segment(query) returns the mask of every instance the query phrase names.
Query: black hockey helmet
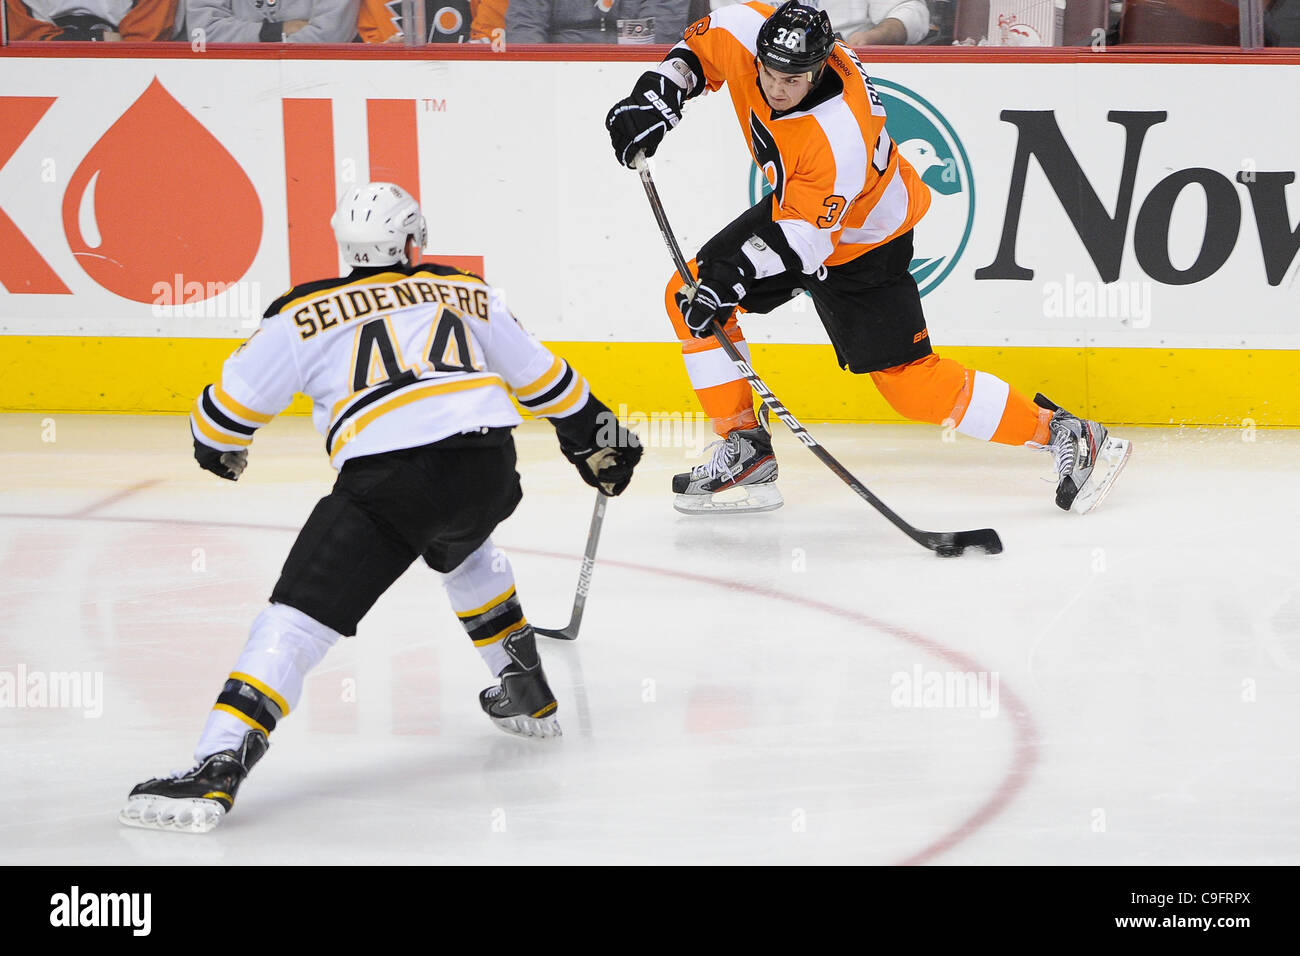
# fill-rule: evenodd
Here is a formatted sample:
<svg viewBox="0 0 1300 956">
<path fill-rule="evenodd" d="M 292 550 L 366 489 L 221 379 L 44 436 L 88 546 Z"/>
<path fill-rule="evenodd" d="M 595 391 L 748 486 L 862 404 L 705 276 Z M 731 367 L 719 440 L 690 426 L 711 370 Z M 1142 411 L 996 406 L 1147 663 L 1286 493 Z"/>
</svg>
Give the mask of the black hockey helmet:
<svg viewBox="0 0 1300 956">
<path fill-rule="evenodd" d="M 811 73 L 815 78 L 832 51 L 835 39 L 829 16 L 826 12 L 801 4 L 795 0 L 785 0 L 761 26 L 757 38 L 757 59 L 771 70 L 789 74 Z"/>
</svg>

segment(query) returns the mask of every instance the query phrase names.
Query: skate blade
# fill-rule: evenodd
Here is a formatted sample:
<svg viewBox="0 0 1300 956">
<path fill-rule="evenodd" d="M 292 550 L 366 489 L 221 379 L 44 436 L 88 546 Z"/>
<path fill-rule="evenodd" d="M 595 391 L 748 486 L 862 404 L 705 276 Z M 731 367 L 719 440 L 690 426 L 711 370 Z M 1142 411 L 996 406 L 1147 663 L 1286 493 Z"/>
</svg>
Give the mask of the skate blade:
<svg viewBox="0 0 1300 956">
<path fill-rule="evenodd" d="M 738 486 L 709 494 L 676 494 L 673 506 L 678 512 L 689 515 L 758 513 L 777 510 L 785 503 L 781 493 L 773 481 L 759 484 Z"/>
<path fill-rule="evenodd" d="M 1096 508 L 1104 499 L 1131 455 L 1132 446 L 1130 441 L 1108 437 L 1088 482 L 1075 498 L 1071 510 L 1080 515 L 1085 514 Z M 1099 476 L 1098 471 L 1105 465 L 1105 469 Z"/>
<path fill-rule="evenodd" d="M 127 826 L 175 832 L 206 833 L 214 829 L 225 817 L 225 808 L 215 801 L 198 798 L 177 799 L 155 795 L 137 795 L 129 798 L 127 804 L 119 813 L 119 822 Z"/>
<path fill-rule="evenodd" d="M 517 736 L 541 739 L 557 738 L 563 735 L 562 730 L 557 719 L 553 716 L 538 718 L 522 716 L 503 717 L 489 716 L 493 723 L 504 732 Z"/>
</svg>

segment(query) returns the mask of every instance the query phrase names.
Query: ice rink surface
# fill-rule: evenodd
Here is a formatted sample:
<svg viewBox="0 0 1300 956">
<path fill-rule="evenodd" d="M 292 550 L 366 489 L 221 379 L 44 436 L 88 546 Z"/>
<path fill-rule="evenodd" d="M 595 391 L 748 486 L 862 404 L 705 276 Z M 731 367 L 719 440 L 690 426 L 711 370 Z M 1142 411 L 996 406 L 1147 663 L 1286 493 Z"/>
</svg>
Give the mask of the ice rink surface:
<svg viewBox="0 0 1300 956">
<path fill-rule="evenodd" d="M 998 529 L 1006 553 L 943 560 L 919 548 L 863 503 L 782 429 L 775 436 L 787 506 L 773 514 L 696 518 L 672 511 L 668 477 L 699 457 L 661 430 L 626 494 L 610 503 L 581 636 L 574 644 L 540 641 L 566 735 L 559 741 L 523 741 L 498 732 L 479 711 L 477 693 L 493 681 L 451 611 L 435 574 L 417 563 L 310 678 L 301 706 L 280 725 L 225 823 L 206 837 L 125 829 L 115 815 L 136 781 L 188 765 L 197 735 L 302 522 L 333 477 L 307 419 L 280 419 L 259 433 L 242 481 L 226 483 L 197 469 L 183 417 L 92 417 L 0 415 L 0 671 L 19 676 L 82 673 L 80 706 L 32 706 L 31 696 L 0 706 L 0 861 L 17 864 L 494 863 L 843 863 L 1300 864 L 1300 502 L 1300 432 L 1119 428 L 1136 450 L 1105 504 L 1084 518 L 1055 509 L 1048 455 L 980 443 L 922 426 L 811 426 L 814 434 L 890 506 L 924 530 Z M 593 498 L 558 452 L 548 424 L 518 430 L 525 501 L 493 539 L 511 557 L 528 619 L 552 627 L 567 622 Z"/>
</svg>

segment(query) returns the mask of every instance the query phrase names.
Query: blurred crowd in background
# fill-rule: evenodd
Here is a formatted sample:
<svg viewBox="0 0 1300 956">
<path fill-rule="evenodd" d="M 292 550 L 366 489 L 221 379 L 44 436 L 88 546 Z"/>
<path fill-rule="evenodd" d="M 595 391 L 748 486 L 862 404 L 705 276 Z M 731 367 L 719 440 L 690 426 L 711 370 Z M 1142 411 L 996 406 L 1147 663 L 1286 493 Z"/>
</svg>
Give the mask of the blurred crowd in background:
<svg viewBox="0 0 1300 956">
<path fill-rule="evenodd" d="M 686 26 L 717 8 L 739 0 L 4 0 L 9 41 L 182 41 L 192 43 L 482 43 L 500 51 L 510 44 L 671 44 L 680 38 Z M 805 0 L 827 11 L 837 31 L 849 45 L 1085 46 L 1100 49 L 1115 45 L 1156 44 L 1235 46 L 1300 46 L 1300 0 L 1250 0 L 1259 6 L 1244 11 L 1238 0 Z"/>
</svg>

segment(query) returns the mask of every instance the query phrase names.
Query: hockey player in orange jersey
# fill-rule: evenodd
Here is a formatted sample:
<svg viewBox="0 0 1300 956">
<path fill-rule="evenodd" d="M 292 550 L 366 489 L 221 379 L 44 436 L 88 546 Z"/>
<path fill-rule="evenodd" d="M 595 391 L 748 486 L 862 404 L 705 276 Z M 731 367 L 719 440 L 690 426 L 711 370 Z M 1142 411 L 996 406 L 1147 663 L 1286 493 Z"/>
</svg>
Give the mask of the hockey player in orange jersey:
<svg viewBox="0 0 1300 956">
<path fill-rule="evenodd" d="M 699 283 L 692 293 L 676 274 L 669 282 L 665 299 L 696 394 L 723 441 L 713 444 L 708 460 L 674 479 L 675 507 L 684 512 L 770 510 L 782 505 L 770 436 L 756 419 L 750 387 L 710 333 L 715 317 L 746 358 L 749 352 L 735 314 L 767 312 L 807 290 L 844 369 L 869 376 L 892 407 L 908 419 L 939 424 L 950 420 L 960 432 L 979 439 L 1053 450 L 1058 474 L 1056 503 L 1081 513 L 1098 504 L 1128 456 L 1129 442 L 1110 437 L 1103 425 L 1070 414 L 1039 394 L 1032 400 L 997 377 L 933 353 L 917 287 L 908 270 L 913 254 L 913 231 L 930 206 L 929 190 L 889 137 L 885 107 L 853 50 L 834 38 L 827 14 L 791 0 L 777 8 L 756 1 L 723 7 L 690 26 L 656 69 L 643 74 L 631 94 L 612 108 L 605 120 L 618 161 L 631 168 L 639 155 L 652 156 L 668 130 L 678 125 L 685 100 L 726 86 L 751 154 L 773 191 L 706 242 L 691 265 Z"/>
<path fill-rule="evenodd" d="M 511 430 L 522 421 L 510 397 L 554 425 L 561 451 L 588 483 L 609 497 L 625 490 L 643 449 L 591 392 L 583 376 L 529 335 L 506 308 L 503 293 L 468 272 L 419 260 L 428 233 L 414 198 L 393 184 L 373 183 L 348 190 L 331 223 L 350 274 L 298 285 L 270 305 L 258 330 L 225 361 L 220 378 L 200 393 L 189 420 L 200 467 L 232 481 L 244 472 L 253 435 L 300 392 L 313 398 L 313 418 L 338 477 L 330 494 L 318 501 L 290 551 L 267 607 L 260 613 L 199 737 L 193 769 L 143 782 L 132 790 L 118 818 L 127 826 L 206 833 L 230 811 L 243 778 L 269 747 L 268 736 L 299 702 L 307 674 L 340 638 L 353 635 L 369 609 L 418 557 L 439 574 L 456 616 L 498 683 L 481 692 L 479 706 L 499 729 L 524 737 L 558 737 L 557 703 L 547 683 L 531 626 L 524 616 L 508 558 L 492 545 L 491 532 L 514 511 L 522 496 Z"/>
</svg>

